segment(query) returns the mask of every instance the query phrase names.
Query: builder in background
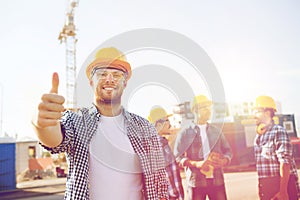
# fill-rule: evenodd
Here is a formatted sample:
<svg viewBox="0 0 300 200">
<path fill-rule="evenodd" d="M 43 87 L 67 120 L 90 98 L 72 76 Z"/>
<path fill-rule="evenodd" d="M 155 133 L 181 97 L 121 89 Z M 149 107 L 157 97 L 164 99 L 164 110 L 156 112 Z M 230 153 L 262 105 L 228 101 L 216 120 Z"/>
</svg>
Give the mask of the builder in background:
<svg viewBox="0 0 300 200">
<path fill-rule="evenodd" d="M 232 157 L 231 149 L 221 130 L 214 126 L 208 123 L 211 116 L 211 111 L 212 101 L 203 95 L 200 95 L 195 97 L 192 103 L 192 111 L 195 117 L 193 123 L 185 125 L 183 124 L 182 130 L 178 133 L 174 148 L 174 152 L 177 162 L 183 167 L 185 167 L 186 175 L 188 199 L 191 200 L 205 200 L 207 196 L 211 200 L 223 200 L 227 199 L 224 180 L 223 171 L 222 167 L 229 164 Z"/>
<path fill-rule="evenodd" d="M 150 115 L 148 116 L 148 120 L 153 124 L 154 124 L 160 136 L 160 141 L 162 145 L 165 160 L 166 164 L 166 170 L 169 183 L 168 193 L 169 195 L 169 199 L 172 200 L 184 200 L 184 190 L 182 184 L 182 180 L 180 174 L 180 169 L 178 165 L 175 160 L 175 157 L 172 150 L 169 145 L 167 138 L 164 136 L 166 136 L 170 135 L 172 131 L 170 130 L 171 126 L 168 118 L 172 115 L 168 115 L 166 111 L 161 107 L 155 107 L 150 111 Z"/>
<path fill-rule="evenodd" d="M 281 126 L 274 123 L 273 118 L 276 111 L 276 105 L 273 99 L 268 96 L 260 96 L 256 98 L 254 113 L 257 125 L 257 134 L 255 139 L 254 146 L 259 183 L 259 196 L 261 200 L 279 199 L 280 200 L 298 200 L 298 180 L 296 164 L 292 155 L 293 148 L 286 130 Z"/>
</svg>

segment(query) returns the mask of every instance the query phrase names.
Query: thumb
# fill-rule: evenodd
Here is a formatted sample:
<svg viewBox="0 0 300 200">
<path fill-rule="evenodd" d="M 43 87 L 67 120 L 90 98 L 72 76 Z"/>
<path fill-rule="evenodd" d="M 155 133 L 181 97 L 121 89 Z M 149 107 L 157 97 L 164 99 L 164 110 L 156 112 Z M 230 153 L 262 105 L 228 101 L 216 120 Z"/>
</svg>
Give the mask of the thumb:
<svg viewBox="0 0 300 200">
<path fill-rule="evenodd" d="M 52 87 L 50 91 L 50 93 L 54 93 L 57 94 L 58 93 L 59 79 L 58 73 L 54 72 L 52 76 Z"/>
</svg>

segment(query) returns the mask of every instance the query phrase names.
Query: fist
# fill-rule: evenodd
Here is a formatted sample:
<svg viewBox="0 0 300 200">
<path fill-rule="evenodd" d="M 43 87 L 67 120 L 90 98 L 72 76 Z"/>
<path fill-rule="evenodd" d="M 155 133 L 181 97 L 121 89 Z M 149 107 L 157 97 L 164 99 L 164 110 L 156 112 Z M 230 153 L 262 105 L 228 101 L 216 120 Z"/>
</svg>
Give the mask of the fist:
<svg viewBox="0 0 300 200">
<path fill-rule="evenodd" d="M 38 112 L 37 119 L 35 125 L 39 128 L 44 128 L 50 126 L 54 126 L 58 124 L 59 120 L 62 116 L 62 113 L 65 109 L 63 105 L 64 101 L 65 103 L 65 99 L 63 96 L 59 95 L 58 94 L 59 78 L 57 73 L 53 73 L 52 80 L 52 87 L 50 91 L 51 92 L 42 95 L 41 101 L 38 106 Z"/>
</svg>

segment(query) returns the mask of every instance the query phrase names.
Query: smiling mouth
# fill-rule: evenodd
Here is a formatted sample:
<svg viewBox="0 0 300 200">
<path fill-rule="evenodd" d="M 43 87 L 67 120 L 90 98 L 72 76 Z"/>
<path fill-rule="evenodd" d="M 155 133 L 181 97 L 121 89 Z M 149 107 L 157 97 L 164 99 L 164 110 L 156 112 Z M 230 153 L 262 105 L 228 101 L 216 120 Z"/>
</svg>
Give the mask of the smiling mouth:
<svg viewBox="0 0 300 200">
<path fill-rule="evenodd" d="M 107 91 L 112 91 L 116 88 L 114 87 L 103 87 L 101 88 Z"/>
<path fill-rule="evenodd" d="M 105 90 L 110 91 L 114 90 L 114 88 L 102 88 Z"/>
</svg>

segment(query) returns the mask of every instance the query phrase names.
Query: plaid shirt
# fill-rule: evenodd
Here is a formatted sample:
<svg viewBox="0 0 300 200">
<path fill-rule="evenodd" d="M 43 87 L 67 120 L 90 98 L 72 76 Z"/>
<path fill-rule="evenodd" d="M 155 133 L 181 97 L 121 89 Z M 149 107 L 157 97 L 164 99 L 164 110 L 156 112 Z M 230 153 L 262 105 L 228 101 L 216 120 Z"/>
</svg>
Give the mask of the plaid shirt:
<svg viewBox="0 0 300 200">
<path fill-rule="evenodd" d="M 270 127 L 266 133 L 262 135 L 257 134 L 255 139 L 254 150 L 255 150 L 256 166 L 259 178 L 262 178 L 278 176 L 280 175 L 280 163 L 289 163 L 291 167 L 289 172 L 297 177 L 297 170 L 295 162 L 293 156 L 292 157 L 293 148 L 288 135 L 284 128 L 278 125 L 274 125 Z"/>
<path fill-rule="evenodd" d="M 204 159 L 201 136 L 200 135 L 200 129 L 196 124 L 192 123 L 181 129 L 177 136 L 175 143 L 174 149 L 174 153 L 176 157 L 176 161 L 182 166 L 186 160 L 193 160 L 200 161 Z M 232 155 L 231 148 L 220 129 L 210 124 L 207 124 L 207 130 L 206 128 L 207 136 L 210 148 L 210 152 L 216 152 L 226 157 L 231 161 Z M 186 175 L 186 179 L 189 187 L 203 187 L 207 186 L 207 181 L 205 175 L 201 173 L 199 169 L 194 167 L 185 167 Z M 222 185 L 224 184 L 223 168 L 218 169 L 214 169 L 213 176 L 213 182 L 215 186 Z"/>
<path fill-rule="evenodd" d="M 61 144 L 54 148 L 44 147 L 54 153 L 66 152 L 69 163 L 68 173 L 66 186 L 65 199 L 70 200 L 70 199 L 89 200 L 89 150 L 90 142 L 97 129 L 97 122 L 101 120 L 101 116 L 94 105 L 91 109 L 84 108 L 75 113 L 67 110 L 61 120 L 61 125 L 64 138 Z M 168 183 L 166 179 L 166 173 L 164 163 L 164 159 L 158 135 L 154 126 L 152 125 L 145 119 L 127 111 L 123 111 L 125 119 L 128 136 L 134 150 L 137 154 L 139 156 L 143 171 L 143 192 L 146 200 L 168 199 L 167 188 L 168 190 Z"/>
<path fill-rule="evenodd" d="M 180 169 L 177 163 L 176 162 L 175 157 L 168 143 L 168 140 L 164 137 L 160 136 L 160 141 L 162 145 L 164 156 L 166 164 L 166 170 L 169 183 L 168 194 L 169 192 L 169 197 L 171 197 L 175 198 L 179 200 L 184 200 L 184 190 L 182 184 L 182 180 L 180 174 Z"/>
</svg>

